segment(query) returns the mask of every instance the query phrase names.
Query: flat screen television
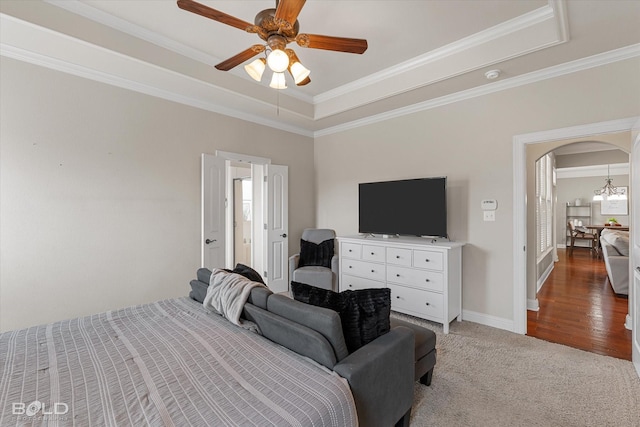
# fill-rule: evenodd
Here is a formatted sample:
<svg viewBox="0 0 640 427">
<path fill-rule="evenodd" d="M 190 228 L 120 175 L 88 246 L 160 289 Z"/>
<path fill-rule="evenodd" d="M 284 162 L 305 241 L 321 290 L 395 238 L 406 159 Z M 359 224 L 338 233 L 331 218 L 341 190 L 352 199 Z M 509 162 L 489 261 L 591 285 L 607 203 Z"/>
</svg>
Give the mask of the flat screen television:
<svg viewBox="0 0 640 427">
<path fill-rule="evenodd" d="M 359 183 L 359 233 L 390 235 L 404 235 L 438 237 L 447 237 L 446 182 L 446 177 L 439 177 L 366 183 Z"/>
</svg>

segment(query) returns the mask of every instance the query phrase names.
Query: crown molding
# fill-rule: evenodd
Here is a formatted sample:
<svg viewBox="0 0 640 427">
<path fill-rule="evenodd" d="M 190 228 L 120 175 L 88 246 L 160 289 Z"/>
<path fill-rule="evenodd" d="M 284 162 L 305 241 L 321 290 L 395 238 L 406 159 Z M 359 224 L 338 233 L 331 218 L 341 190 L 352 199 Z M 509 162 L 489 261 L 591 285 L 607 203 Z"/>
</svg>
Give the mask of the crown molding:
<svg viewBox="0 0 640 427">
<path fill-rule="evenodd" d="M 581 71 L 633 58 L 640 56 L 640 43 L 578 60 L 577 60 L 496 82 L 415 104 L 334 126 L 325 128 L 314 132 L 314 137 L 318 137 L 341 132 L 422 111 L 498 92 Z M 547 138 L 551 140 L 564 138 L 560 136 Z"/>
<path fill-rule="evenodd" d="M 556 175 L 558 179 L 593 177 L 603 177 L 608 175 L 613 176 L 629 175 L 630 171 L 629 163 L 617 163 L 619 164 L 601 165 L 595 165 L 575 167 L 559 168 L 556 169 Z"/>
<path fill-rule="evenodd" d="M 640 56 L 640 44 L 633 45 L 515 77 L 485 84 L 481 86 L 334 126 L 320 129 L 314 120 L 297 112 L 281 108 L 283 115 L 275 119 L 268 118 L 273 116 L 273 104 L 256 99 L 192 77 L 109 50 L 5 14 L 0 14 L 0 18 L 3 37 L 0 46 L 0 55 L 150 95 L 243 120 L 308 137 L 319 137 L 343 131 L 493 93 Z M 102 64 L 113 68 L 107 69 L 93 63 L 89 60 L 100 60 L 96 64 Z M 49 42 L 55 42 L 58 49 L 49 48 Z M 563 5 L 564 1 L 558 0 L 558 4 Z M 71 49 L 77 54 L 74 58 Z M 115 67 L 116 62 L 123 66 Z"/>
<path fill-rule="evenodd" d="M 564 43 L 569 40 L 566 16 L 565 0 L 550 0 L 547 5 L 462 39 L 366 77 L 354 82 L 337 88 L 314 97 L 315 119 L 320 119 L 372 103 L 441 81 L 537 51 Z"/>
<path fill-rule="evenodd" d="M 335 98 L 347 95 L 358 89 L 378 84 L 387 79 L 397 78 L 402 74 L 412 70 L 481 45 L 493 40 L 510 35 L 514 32 L 544 21 L 554 16 L 553 8 L 545 6 L 525 14 L 442 47 L 375 73 L 351 83 L 341 86 L 314 97 L 314 103 L 318 104 Z M 563 4 L 565 0 L 560 0 Z"/>
<path fill-rule="evenodd" d="M 205 64 L 213 67 L 217 64 L 223 61 L 223 59 L 206 53 L 142 27 L 102 11 L 85 3 L 75 0 L 43 0 L 44 2 L 63 9 L 109 27 L 121 32 L 143 40 Z M 313 98 L 309 95 L 294 91 L 289 91 L 287 95 L 308 103 L 313 103 Z M 257 84 L 254 80 L 243 74 L 236 75 L 236 76 L 253 84 Z"/>
</svg>

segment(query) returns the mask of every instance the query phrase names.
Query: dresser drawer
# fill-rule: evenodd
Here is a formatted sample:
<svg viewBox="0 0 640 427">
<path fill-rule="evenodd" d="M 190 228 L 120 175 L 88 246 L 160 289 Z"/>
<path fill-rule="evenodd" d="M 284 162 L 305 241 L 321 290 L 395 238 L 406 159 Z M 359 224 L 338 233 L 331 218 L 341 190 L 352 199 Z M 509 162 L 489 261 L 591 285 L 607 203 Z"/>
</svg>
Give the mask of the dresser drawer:
<svg viewBox="0 0 640 427">
<path fill-rule="evenodd" d="M 441 292 L 444 290 L 444 274 L 440 272 L 428 271 L 389 265 L 387 268 L 387 273 L 386 275 L 387 281 L 418 288 Z"/>
<path fill-rule="evenodd" d="M 411 249 L 397 248 L 388 247 L 386 253 L 386 262 L 390 264 L 400 265 L 408 267 L 412 265 L 412 253 Z"/>
<path fill-rule="evenodd" d="M 413 266 L 419 268 L 426 268 L 428 269 L 442 271 L 444 264 L 443 260 L 444 258 L 442 253 L 440 252 L 417 250 L 413 250 Z"/>
<path fill-rule="evenodd" d="M 369 279 L 343 274 L 341 279 L 340 286 L 340 291 L 349 290 L 353 290 L 375 288 L 382 288 L 386 287 L 385 283 Z"/>
<path fill-rule="evenodd" d="M 362 254 L 361 259 L 369 261 L 381 262 L 385 262 L 385 248 L 380 246 L 366 245 L 362 245 Z"/>
<path fill-rule="evenodd" d="M 354 243 L 348 243 L 346 242 L 341 244 L 340 252 L 343 257 L 348 258 L 360 259 L 361 255 L 362 245 Z"/>
<path fill-rule="evenodd" d="M 392 309 L 399 311 L 412 313 L 421 317 L 427 317 L 434 320 L 440 320 L 443 318 L 444 298 L 442 294 L 389 284 L 391 291 L 391 299 Z"/>
<path fill-rule="evenodd" d="M 348 259 L 344 259 L 342 263 L 342 274 L 343 274 L 376 280 L 383 282 L 385 281 L 385 266 L 382 264 L 378 264 L 355 260 Z"/>
</svg>

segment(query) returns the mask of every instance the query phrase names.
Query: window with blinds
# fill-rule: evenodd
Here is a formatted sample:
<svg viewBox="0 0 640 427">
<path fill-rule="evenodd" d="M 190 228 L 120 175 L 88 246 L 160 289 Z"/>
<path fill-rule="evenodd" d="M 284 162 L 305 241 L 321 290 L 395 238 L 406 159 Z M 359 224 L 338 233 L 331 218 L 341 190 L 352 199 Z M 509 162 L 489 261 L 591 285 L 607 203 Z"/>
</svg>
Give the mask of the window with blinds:
<svg viewBox="0 0 640 427">
<path fill-rule="evenodd" d="M 553 221 L 553 189 L 554 183 L 553 162 L 553 158 L 551 154 L 547 154 L 539 159 L 536 163 L 536 205 L 537 255 L 541 255 L 547 252 L 553 245 L 552 237 Z"/>
</svg>

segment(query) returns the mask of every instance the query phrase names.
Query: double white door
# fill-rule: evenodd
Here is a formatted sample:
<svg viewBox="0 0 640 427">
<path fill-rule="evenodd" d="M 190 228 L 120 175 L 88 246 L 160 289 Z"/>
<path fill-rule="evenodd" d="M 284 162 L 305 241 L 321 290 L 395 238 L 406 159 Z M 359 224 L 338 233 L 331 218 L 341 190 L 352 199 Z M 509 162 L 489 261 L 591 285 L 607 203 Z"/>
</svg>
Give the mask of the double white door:
<svg viewBox="0 0 640 427">
<path fill-rule="evenodd" d="M 270 289 L 274 292 L 288 291 L 288 166 L 265 164 L 258 168 L 260 176 L 253 178 L 258 197 L 263 202 L 256 205 L 263 209 L 253 209 L 253 222 L 258 225 L 254 230 L 255 238 L 251 240 L 261 246 L 261 250 L 251 251 L 261 255 L 254 259 L 253 267 L 262 275 Z M 227 207 L 227 161 L 224 157 L 202 154 L 202 234 L 202 253 L 201 266 L 209 268 L 232 267 L 227 264 L 226 250 L 227 232 L 228 228 L 226 224 Z M 262 182 L 261 186 L 255 185 L 256 182 Z"/>
</svg>

